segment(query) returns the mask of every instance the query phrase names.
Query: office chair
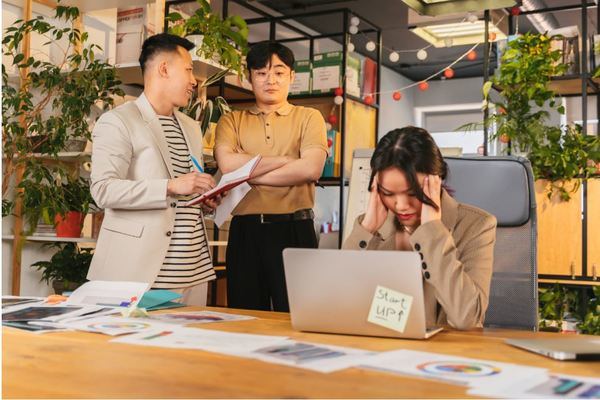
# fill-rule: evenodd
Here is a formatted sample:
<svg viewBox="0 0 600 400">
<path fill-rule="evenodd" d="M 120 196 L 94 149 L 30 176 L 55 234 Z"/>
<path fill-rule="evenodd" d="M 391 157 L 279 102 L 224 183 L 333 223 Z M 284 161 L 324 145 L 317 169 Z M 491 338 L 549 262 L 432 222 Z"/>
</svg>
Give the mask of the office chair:
<svg viewBox="0 0 600 400">
<path fill-rule="evenodd" d="M 454 192 L 454 198 L 458 201 L 478 207 L 494 215 L 498 220 L 497 237 L 495 247 L 493 273 L 490 291 L 489 305 L 485 320 L 485 326 L 537 330 L 538 314 L 537 271 L 537 227 L 534 182 L 530 162 L 522 157 L 485 156 L 458 157 L 445 157 L 450 170 L 447 184 Z"/>
</svg>

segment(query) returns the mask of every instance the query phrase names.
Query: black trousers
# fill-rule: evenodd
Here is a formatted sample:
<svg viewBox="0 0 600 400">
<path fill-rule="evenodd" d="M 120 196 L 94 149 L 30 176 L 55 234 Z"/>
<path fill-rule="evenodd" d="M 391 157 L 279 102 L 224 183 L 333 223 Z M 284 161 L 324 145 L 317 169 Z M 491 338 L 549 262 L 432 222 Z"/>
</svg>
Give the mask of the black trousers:
<svg viewBox="0 0 600 400">
<path fill-rule="evenodd" d="M 286 248 L 317 248 L 317 239 L 312 219 L 295 221 L 266 223 L 262 224 L 258 219 L 241 216 L 234 216 L 231 223 L 226 254 L 227 274 L 227 299 L 228 307 L 235 308 L 263 310 L 271 310 L 271 303 L 274 311 L 289 312 L 289 307 L 283 264 L 282 251 Z"/>
</svg>

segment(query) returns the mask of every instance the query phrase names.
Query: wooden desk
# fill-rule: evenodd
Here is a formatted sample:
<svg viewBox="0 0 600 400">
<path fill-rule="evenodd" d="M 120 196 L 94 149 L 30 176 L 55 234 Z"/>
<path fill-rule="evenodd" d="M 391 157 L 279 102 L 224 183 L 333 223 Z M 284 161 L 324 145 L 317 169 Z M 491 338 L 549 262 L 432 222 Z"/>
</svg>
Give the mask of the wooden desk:
<svg viewBox="0 0 600 400">
<path fill-rule="evenodd" d="M 3 393 L 6 398 L 28 397 L 43 398 L 115 398 L 190 398 L 225 398 L 254 397 L 301 398 L 436 397 L 467 397 L 464 387 L 355 368 L 326 374 L 274 364 L 194 350 L 169 349 L 109 343 L 110 337 L 97 334 L 78 332 L 66 332 L 37 335 L 9 328 L 3 328 Z M 503 344 L 503 337 L 550 337 L 559 334 L 495 330 L 461 332 L 445 331 L 426 341 L 305 333 L 292 330 L 288 314 L 209 308 L 218 311 L 227 311 L 257 316 L 258 320 L 205 324 L 203 328 L 235 332 L 283 335 L 300 340 L 380 351 L 405 348 L 549 368 L 553 372 L 600 377 L 600 362 L 559 362 Z"/>
</svg>

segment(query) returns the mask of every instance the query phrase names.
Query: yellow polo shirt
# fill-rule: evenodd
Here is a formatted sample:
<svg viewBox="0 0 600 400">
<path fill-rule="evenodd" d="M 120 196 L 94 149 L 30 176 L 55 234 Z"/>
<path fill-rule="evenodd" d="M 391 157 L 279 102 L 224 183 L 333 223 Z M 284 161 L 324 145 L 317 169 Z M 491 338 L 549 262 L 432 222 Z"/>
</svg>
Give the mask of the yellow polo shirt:
<svg viewBox="0 0 600 400">
<path fill-rule="evenodd" d="M 216 130 L 215 148 L 226 147 L 234 151 L 255 156 L 259 154 L 263 156 L 288 156 L 296 158 L 300 158 L 303 151 L 313 148 L 320 148 L 327 153 L 326 132 L 325 122 L 320 112 L 316 109 L 293 105 L 288 103 L 275 111 L 268 114 L 263 113 L 255 106 L 248 110 L 237 110 L 225 115 L 219 120 Z M 303 209 L 308 209 L 314 207 L 315 187 L 314 182 L 285 187 L 277 187 L 261 185 L 252 185 L 252 189 L 248 193 L 232 212 L 233 215 L 263 214 L 279 214 L 290 213 Z"/>
</svg>

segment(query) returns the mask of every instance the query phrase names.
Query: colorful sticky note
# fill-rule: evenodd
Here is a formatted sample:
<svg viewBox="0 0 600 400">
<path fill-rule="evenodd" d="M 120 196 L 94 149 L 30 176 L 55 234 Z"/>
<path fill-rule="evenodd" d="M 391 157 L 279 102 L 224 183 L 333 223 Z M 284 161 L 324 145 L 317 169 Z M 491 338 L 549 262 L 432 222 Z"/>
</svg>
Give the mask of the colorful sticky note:
<svg viewBox="0 0 600 400">
<path fill-rule="evenodd" d="M 404 332 L 412 304 L 413 297 L 382 286 L 377 286 L 375 291 L 367 321 L 402 333 Z"/>
</svg>

